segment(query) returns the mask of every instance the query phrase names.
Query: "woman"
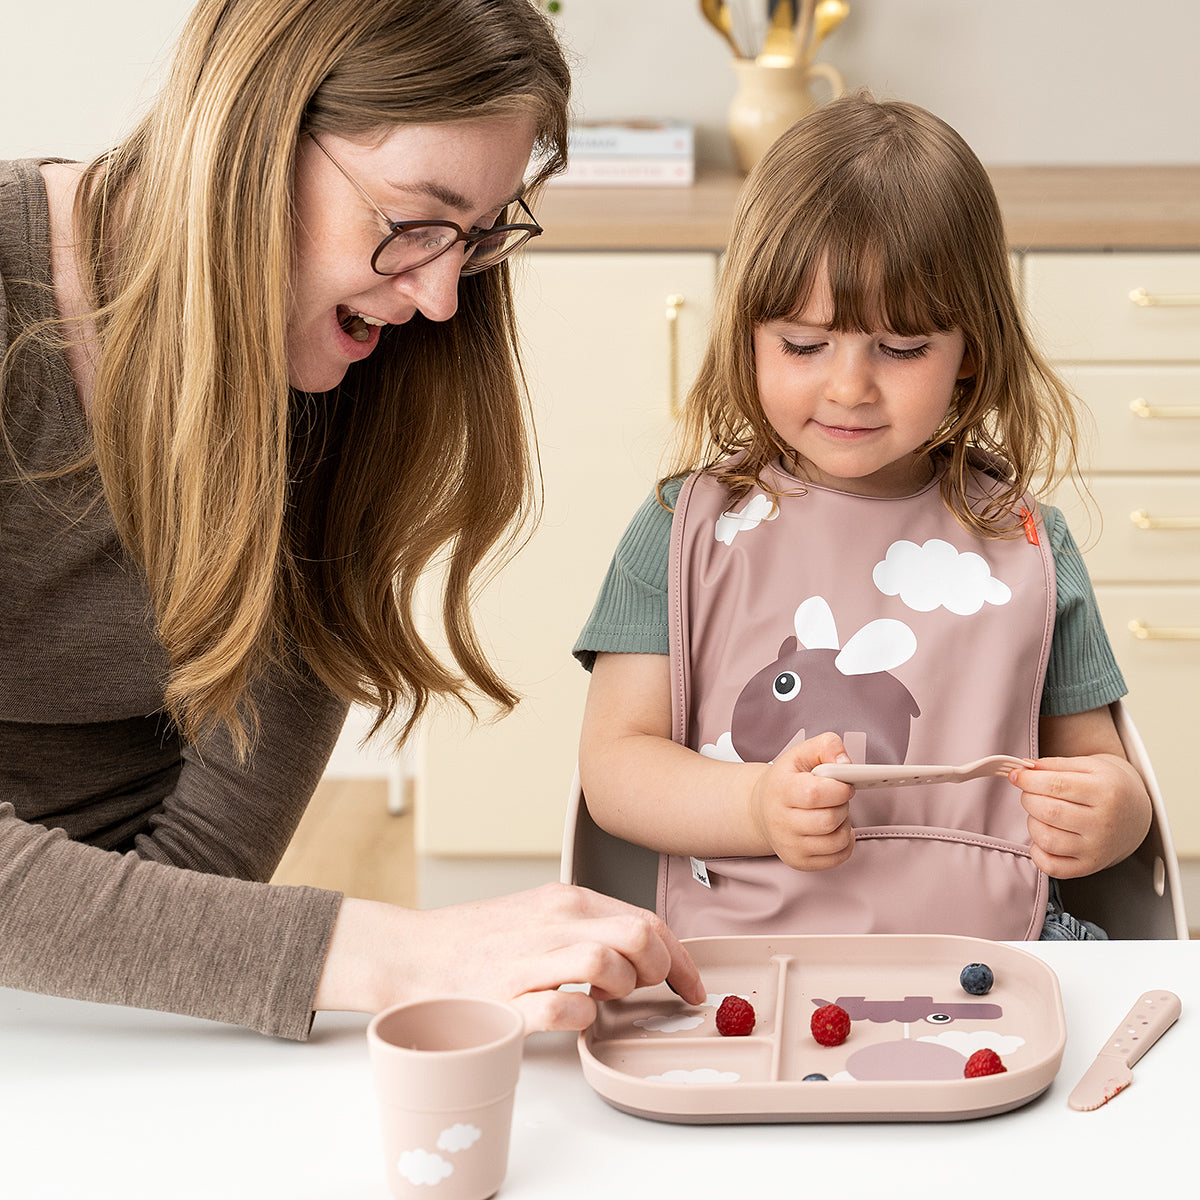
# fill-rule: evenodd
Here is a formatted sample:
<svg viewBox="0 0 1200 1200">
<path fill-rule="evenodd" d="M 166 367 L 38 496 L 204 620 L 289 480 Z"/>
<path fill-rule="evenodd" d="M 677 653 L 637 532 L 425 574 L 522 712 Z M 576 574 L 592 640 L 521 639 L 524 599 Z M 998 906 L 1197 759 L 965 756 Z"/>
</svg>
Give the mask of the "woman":
<svg viewBox="0 0 1200 1200">
<path fill-rule="evenodd" d="M 131 138 L 86 168 L 54 161 L 6 164 L 0 174 L 0 271 L 5 295 L 4 454 L 0 479 L 0 985 L 218 1018 L 284 1036 L 305 1037 L 314 1008 L 372 1010 L 415 995 L 459 990 L 516 999 L 531 1028 L 582 1028 L 594 1015 L 594 1000 L 559 985 L 591 982 L 594 998 L 667 977 L 687 997 L 703 994 L 694 966 L 665 928 L 647 914 L 576 889 L 552 888 L 479 905 L 427 913 L 266 883 L 323 769 L 351 700 L 371 703 L 409 732 L 435 696 L 516 702 L 482 654 L 470 624 L 470 579 L 529 514 L 531 471 L 505 256 L 537 230 L 529 199 L 564 160 L 569 74 L 543 16 L 526 0 L 202 0 L 185 27 L 164 92 Z M 414 588 L 431 561 L 446 561 L 443 618 L 454 665 L 441 663 L 415 629 Z"/>
</svg>

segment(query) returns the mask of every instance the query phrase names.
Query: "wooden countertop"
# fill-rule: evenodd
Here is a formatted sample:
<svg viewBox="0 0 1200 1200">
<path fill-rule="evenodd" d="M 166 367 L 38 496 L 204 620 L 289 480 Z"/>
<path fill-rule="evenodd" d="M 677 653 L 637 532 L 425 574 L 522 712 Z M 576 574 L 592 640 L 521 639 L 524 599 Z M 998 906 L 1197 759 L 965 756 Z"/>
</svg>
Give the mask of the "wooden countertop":
<svg viewBox="0 0 1200 1200">
<path fill-rule="evenodd" d="M 1200 248 L 1200 166 L 1081 167 L 1000 167 L 988 168 L 1004 212 L 1010 244 L 1017 250 L 1151 250 Z M 530 245 L 539 250 L 721 250 L 726 244 L 731 217 L 743 177 L 731 171 L 701 171 L 693 187 L 630 188 L 550 186 L 538 200 L 538 215 L 547 232 Z"/>
</svg>

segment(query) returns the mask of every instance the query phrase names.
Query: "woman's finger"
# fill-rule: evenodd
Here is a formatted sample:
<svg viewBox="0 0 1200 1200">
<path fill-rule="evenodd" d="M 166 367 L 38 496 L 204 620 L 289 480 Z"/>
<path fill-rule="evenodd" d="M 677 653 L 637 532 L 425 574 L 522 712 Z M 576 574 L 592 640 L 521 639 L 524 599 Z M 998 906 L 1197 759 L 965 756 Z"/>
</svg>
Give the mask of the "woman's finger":
<svg viewBox="0 0 1200 1200">
<path fill-rule="evenodd" d="M 513 998 L 511 1002 L 523 1015 L 527 1033 L 547 1031 L 578 1031 L 588 1028 L 595 1019 L 597 1012 L 596 1002 L 585 992 L 549 990 L 526 993 Z"/>
<path fill-rule="evenodd" d="M 639 985 L 652 985 L 666 980 L 677 994 L 688 1003 L 697 1004 L 703 1002 L 707 994 L 698 970 L 689 953 L 665 923 L 654 913 L 587 889 L 571 887 L 572 900 L 583 912 L 599 917 L 632 918 L 638 923 L 621 933 L 619 929 L 612 931 L 613 943 L 629 954 L 638 970 Z"/>
</svg>

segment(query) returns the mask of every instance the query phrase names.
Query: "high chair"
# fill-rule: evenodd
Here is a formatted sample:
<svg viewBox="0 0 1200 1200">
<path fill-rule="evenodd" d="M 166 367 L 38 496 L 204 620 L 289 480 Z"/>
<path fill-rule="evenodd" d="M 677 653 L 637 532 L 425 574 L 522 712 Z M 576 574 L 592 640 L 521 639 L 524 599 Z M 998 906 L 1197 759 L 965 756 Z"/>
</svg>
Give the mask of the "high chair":
<svg viewBox="0 0 1200 1200">
<path fill-rule="evenodd" d="M 1076 917 L 1090 919 L 1106 931 L 1111 939 L 1136 940 L 1187 940 L 1189 936 L 1176 855 L 1171 837 L 1164 803 L 1148 754 L 1124 703 L 1119 700 L 1110 706 L 1126 755 L 1142 776 L 1153 804 L 1151 828 L 1139 849 L 1125 861 L 1085 878 L 1060 881 L 1064 909 Z M 576 769 L 566 814 L 560 877 L 563 882 L 581 885 L 653 911 L 656 904 L 658 853 L 634 845 L 603 831 L 590 817 Z"/>
</svg>

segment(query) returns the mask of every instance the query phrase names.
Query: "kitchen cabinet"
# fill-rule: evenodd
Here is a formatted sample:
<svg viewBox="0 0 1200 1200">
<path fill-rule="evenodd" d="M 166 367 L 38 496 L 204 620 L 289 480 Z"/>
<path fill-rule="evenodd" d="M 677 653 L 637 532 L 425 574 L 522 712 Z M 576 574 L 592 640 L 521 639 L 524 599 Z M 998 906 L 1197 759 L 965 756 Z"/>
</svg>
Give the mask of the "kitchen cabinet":
<svg viewBox="0 0 1200 1200">
<path fill-rule="evenodd" d="M 571 655 L 572 645 L 588 615 L 620 534 L 656 480 L 672 426 L 672 408 L 699 366 L 712 305 L 717 256 L 711 252 L 536 253 L 524 255 L 518 275 L 518 300 L 543 478 L 544 512 L 532 539 L 484 593 L 476 611 L 483 637 L 502 673 L 526 697 L 513 714 L 497 723 L 475 726 L 449 709 L 424 723 L 417 788 L 417 846 L 420 856 L 556 856 L 560 849 L 564 806 L 572 779 L 588 676 Z"/>
<path fill-rule="evenodd" d="M 1024 259 L 1025 299 L 1042 346 L 1084 401 L 1095 422 L 1081 454 L 1094 507 L 1066 490 L 1056 496 L 1085 554 L 1106 628 L 1130 690 L 1127 703 L 1147 746 L 1162 787 L 1177 851 L 1183 857 L 1200 857 L 1200 808 L 1190 750 L 1200 712 L 1196 683 L 1200 682 L 1200 253 L 1124 253 L 1028 253 Z"/>
</svg>

